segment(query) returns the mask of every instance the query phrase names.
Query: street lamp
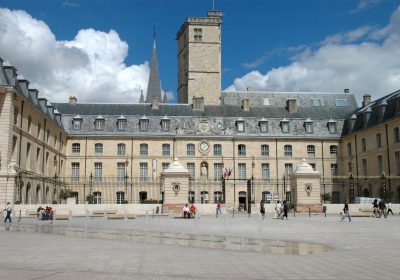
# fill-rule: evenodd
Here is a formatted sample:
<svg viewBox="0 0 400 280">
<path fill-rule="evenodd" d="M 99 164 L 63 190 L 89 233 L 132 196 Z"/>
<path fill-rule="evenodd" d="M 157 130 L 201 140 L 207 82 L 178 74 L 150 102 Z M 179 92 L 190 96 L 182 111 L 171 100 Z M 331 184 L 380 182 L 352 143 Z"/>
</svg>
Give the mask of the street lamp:
<svg viewBox="0 0 400 280">
<path fill-rule="evenodd" d="M 353 202 L 354 196 L 354 178 L 352 173 L 349 173 L 349 193 L 350 201 Z"/>
<path fill-rule="evenodd" d="M 127 191 L 128 175 L 128 167 L 129 163 L 128 158 L 126 158 L 125 163 L 125 194 L 126 198 L 124 198 L 124 203 L 127 203 Z"/>
<path fill-rule="evenodd" d="M 386 177 L 384 171 L 381 175 L 381 181 L 382 195 L 382 199 L 385 200 L 386 198 Z"/>
<path fill-rule="evenodd" d="M 252 170 L 251 183 L 252 199 L 252 203 L 255 203 L 255 199 L 254 186 L 254 167 L 255 169 L 254 155 L 252 158 Z"/>
</svg>

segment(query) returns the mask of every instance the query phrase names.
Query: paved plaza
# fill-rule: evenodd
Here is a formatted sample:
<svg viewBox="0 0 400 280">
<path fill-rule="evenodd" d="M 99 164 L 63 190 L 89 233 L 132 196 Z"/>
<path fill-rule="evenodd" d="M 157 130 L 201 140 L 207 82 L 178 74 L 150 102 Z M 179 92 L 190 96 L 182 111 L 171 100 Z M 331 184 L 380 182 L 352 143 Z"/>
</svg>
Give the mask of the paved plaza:
<svg viewBox="0 0 400 280">
<path fill-rule="evenodd" d="M 26 218 L 8 227 L 2 224 L 0 230 L 0 243 L 2 255 L 0 259 L 0 279 L 211 279 L 399 279 L 400 215 L 390 216 L 386 219 L 364 218 L 353 218 L 351 223 L 347 221 L 339 222 L 339 216 L 303 215 L 290 216 L 288 220 L 276 220 L 269 216 L 262 220 L 255 214 L 250 219 L 247 215 L 239 214 L 233 220 L 231 214 L 218 218 L 207 216 L 189 220 L 147 216 L 131 220 L 108 220 L 104 218 L 74 218 L 68 221 L 38 221 Z M 238 240 L 230 249 L 222 249 L 220 240 Z M 259 247 L 268 247 L 277 248 L 270 251 L 257 252 L 251 249 Z M 168 236 L 163 242 L 156 241 L 156 233 Z M 190 236 L 195 239 L 190 242 L 182 242 L 181 236 Z M 307 249 L 320 245 L 325 249 L 320 252 Z M 71 236 L 78 232 L 86 233 L 86 237 Z M 297 251 L 286 247 L 307 248 Z M 146 233 L 153 236 L 153 238 L 146 238 Z"/>
</svg>

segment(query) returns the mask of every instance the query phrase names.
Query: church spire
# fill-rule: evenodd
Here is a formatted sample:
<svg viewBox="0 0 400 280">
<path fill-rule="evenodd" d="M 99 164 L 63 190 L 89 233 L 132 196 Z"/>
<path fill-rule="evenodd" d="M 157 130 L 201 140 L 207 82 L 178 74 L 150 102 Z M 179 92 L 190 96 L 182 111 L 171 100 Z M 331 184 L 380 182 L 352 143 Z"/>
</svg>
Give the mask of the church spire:
<svg viewBox="0 0 400 280">
<path fill-rule="evenodd" d="M 161 88 L 159 72 L 158 67 L 158 59 L 156 45 L 156 38 L 155 25 L 154 23 L 153 41 L 154 39 L 153 46 L 152 62 L 151 65 L 149 78 L 146 97 L 146 103 L 151 103 L 153 97 L 157 97 L 160 103 L 161 101 L 162 103 L 161 94 Z"/>
<path fill-rule="evenodd" d="M 144 103 L 144 99 L 143 90 L 141 90 L 141 95 L 140 96 L 139 103 Z"/>
</svg>

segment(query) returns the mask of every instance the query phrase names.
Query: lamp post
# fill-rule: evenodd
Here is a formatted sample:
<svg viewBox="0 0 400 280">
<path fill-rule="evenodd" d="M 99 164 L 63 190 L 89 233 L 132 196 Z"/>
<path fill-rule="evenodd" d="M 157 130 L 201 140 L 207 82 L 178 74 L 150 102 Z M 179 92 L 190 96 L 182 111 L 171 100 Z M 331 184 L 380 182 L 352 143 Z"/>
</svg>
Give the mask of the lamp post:
<svg viewBox="0 0 400 280">
<path fill-rule="evenodd" d="M 127 203 L 127 191 L 128 175 L 128 167 L 129 163 L 128 158 L 126 158 L 125 163 L 125 188 L 124 203 Z M 126 195 L 126 199 L 125 197 Z"/>
<path fill-rule="evenodd" d="M 255 199 L 254 186 L 254 167 L 255 169 L 254 155 L 252 158 L 252 170 L 251 183 L 252 199 L 252 203 L 255 203 Z"/>
<path fill-rule="evenodd" d="M 349 194 L 350 202 L 353 202 L 354 198 L 354 178 L 352 173 L 349 173 Z"/>
<path fill-rule="evenodd" d="M 386 200 L 386 177 L 384 171 L 381 175 L 381 181 L 382 195 L 382 199 L 385 200 Z"/>
</svg>

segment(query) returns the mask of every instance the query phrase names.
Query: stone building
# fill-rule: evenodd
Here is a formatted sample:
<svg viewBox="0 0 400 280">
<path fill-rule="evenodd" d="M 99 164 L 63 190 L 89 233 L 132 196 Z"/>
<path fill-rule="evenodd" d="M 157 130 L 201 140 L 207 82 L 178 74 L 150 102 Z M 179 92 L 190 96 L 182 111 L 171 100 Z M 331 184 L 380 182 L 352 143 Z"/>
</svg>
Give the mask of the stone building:
<svg viewBox="0 0 400 280">
<path fill-rule="evenodd" d="M 221 91 L 221 12 L 211 11 L 206 18 L 189 17 L 178 32 L 178 104 L 170 104 L 161 99 L 161 92 L 156 45 L 154 44 L 148 91 L 138 104 L 98 104 L 80 102 L 77 97 L 70 97 L 67 103 L 51 103 L 38 97 L 38 91 L 30 88 L 26 80 L 18 76 L 14 67 L 0 59 L 0 95 L 1 106 L 0 125 L 3 132 L 0 136 L 2 145 L 0 175 L 0 202 L 11 201 L 22 203 L 41 203 L 60 202 L 60 189 L 71 189 L 78 203 L 86 203 L 88 199 L 94 203 L 145 203 L 163 201 L 167 188 L 162 175 L 176 157 L 189 172 L 187 197 L 190 203 L 215 203 L 218 199 L 228 206 L 246 210 L 248 206 L 248 186 L 251 190 L 250 202 L 258 203 L 262 198 L 268 203 L 283 199 L 291 200 L 291 173 L 304 158 L 320 175 L 321 194 L 328 193 L 337 204 L 347 198 L 361 195 L 376 196 L 378 192 L 374 183 L 383 172 L 390 187 L 394 190 L 400 165 L 399 154 L 399 121 L 399 91 L 370 104 L 366 96 L 364 107 L 358 109 L 354 95 L 346 91 L 342 93 L 310 92 L 260 92 L 251 90 L 235 92 Z M 361 154 L 363 138 L 373 141 L 379 131 L 381 138 L 381 147 L 377 150 L 369 147 Z M 382 161 L 389 160 L 378 173 L 372 173 L 374 161 L 380 156 Z M 364 159 L 368 160 L 369 173 L 364 177 L 352 167 L 359 169 Z M 379 115 L 381 104 L 386 104 L 383 118 Z M 347 149 L 350 142 L 355 152 L 348 156 Z M 349 185 L 349 172 L 353 178 Z M 357 186 L 358 193 L 354 192 L 353 186 Z M 362 122 L 368 115 L 368 123 Z"/>
</svg>

